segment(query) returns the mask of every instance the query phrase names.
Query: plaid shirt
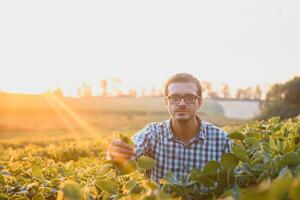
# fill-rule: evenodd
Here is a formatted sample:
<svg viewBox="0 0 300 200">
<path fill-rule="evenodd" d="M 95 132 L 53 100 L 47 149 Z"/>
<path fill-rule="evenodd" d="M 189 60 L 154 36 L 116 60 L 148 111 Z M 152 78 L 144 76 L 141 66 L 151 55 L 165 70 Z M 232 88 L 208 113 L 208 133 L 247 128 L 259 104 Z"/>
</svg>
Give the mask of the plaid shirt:
<svg viewBox="0 0 300 200">
<path fill-rule="evenodd" d="M 157 161 L 155 167 L 149 171 L 148 175 L 150 179 L 157 182 L 166 175 L 168 171 L 172 172 L 177 180 L 185 180 L 190 170 L 195 168 L 202 169 L 205 165 L 207 161 L 211 160 L 220 161 L 223 153 L 227 152 L 231 152 L 231 142 L 225 131 L 211 124 L 204 121 L 198 116 L 197 117 L 201 124 L 199 133 L 186 145 L 173 135 L 170 124 L 171 119 L 158 123 L 151 123 L 136 134 L 133 138 L 135 144 L 134 157 L 135 159 L 142 155 L 148 155 Z"/>
</svg>

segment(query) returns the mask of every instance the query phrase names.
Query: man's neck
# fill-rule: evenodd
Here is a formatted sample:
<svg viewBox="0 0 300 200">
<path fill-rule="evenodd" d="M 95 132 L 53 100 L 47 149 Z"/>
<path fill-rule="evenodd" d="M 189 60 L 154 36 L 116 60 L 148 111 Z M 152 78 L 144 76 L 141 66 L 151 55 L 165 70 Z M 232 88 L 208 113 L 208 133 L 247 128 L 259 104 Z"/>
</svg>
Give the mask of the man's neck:
<svg viewBox="0 0 300 200">
<path fill-rule="evenodd" d="M 187 121 L 179 121 L 172 119 L 171 121 L 172 131 L 174 135 L 175 136 L 180 139 L 183 143 L 188 144 L 188 142 L 198 134 L 200 126 L 199 120 L 196 117 L 192 119 Z"/>
</svg>

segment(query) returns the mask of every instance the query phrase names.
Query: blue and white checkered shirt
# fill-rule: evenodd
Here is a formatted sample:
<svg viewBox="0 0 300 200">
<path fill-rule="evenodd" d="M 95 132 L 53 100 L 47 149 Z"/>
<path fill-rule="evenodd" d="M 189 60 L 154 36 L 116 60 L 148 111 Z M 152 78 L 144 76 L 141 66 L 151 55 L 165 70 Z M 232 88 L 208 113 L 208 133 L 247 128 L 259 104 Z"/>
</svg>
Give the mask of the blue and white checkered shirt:
<svg viewBox="0 0 300 200">
<path fill-rule="evenodd" d="M 202 169 L 205 165 L 207 161 L 211 160 L 220 161 L 223 153 L 227 152 L 231 152 L 231 143 L 230 139 L 225 131 L 203 120 L 198 115 L 197 118 L 201 124 L 199 133 L 186 145 L 174 136 L 171 129 L 171 119 L 157 123 L 151 123 L 136 134 L 133 138 L 135 145 L 134 153 L 134 158 L 137 158 L 142 155 L 147 155 L 156 160 L 156 165 L 148 174 L 150 179 L 157 182 L 166 175 L 168 171 L 172 172 L 177 180 L 185 179 L 190 171 L 195 168 Z"/>
</svg>

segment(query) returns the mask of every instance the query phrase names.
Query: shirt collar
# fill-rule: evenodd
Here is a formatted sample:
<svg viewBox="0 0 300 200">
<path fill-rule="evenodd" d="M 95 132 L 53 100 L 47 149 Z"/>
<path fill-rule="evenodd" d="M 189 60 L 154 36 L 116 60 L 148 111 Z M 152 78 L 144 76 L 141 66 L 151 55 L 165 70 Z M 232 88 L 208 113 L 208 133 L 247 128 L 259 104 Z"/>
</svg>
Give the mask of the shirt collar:
<svg viewBox="0 0 300 200">
<path fill-rule="evenodd" d="M 200 129 L 196 137 L 198 138 L 196 139 L 203 139 L 203 140 L 205 139 L 206 131 L 206 123 L 197 113 L 196 117 L 197 119 L 200 123 Z M 170 117 L 167 121 L 167 137 L 170 141 L 173 137 L 173 134 L 171 126 L 171 119 Z"/>
</svg>

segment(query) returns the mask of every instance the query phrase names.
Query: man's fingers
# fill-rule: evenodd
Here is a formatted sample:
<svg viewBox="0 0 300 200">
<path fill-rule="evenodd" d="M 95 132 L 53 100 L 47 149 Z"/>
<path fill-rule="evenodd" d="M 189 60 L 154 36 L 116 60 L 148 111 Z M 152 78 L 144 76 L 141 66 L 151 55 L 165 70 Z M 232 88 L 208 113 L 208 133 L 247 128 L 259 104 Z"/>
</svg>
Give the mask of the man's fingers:
<svg viewBox="0 0 300 200">
<path fill-rule="evenodd" d="M 110 148 L 110 152 L 116 152 L 126 154 L 130 154 L 131 156 L 134 152 L 133 149 L 122 148 L 118 146 L 111 146 Z"/>
<path fill-rule="evenodd" d="M 113 160 L 128 160 L 133 156 L 130 154 L 125 154 L 117 152 L 110 152 L 110 156 L 111 156 Z"/>
<path fill-rule="evenodd" d="M 121 163 L 125 162 L 126 160 L 130 160 L 134 154 L 134 149 L 130 146 L 124 142 L 120 140 L 116 139 L 114 139 L 111 143 L 109 147 L 109 154 L 112 160 L 116 162 Z"/>
<path fill-rule="evenodd" d="M 112 146 L 117 146 L 129 149 L 132 149 L 132 147 L 124 142 L 120 140 L 115 139 L 115 140 L 112 141 Z"/>
</svg>

